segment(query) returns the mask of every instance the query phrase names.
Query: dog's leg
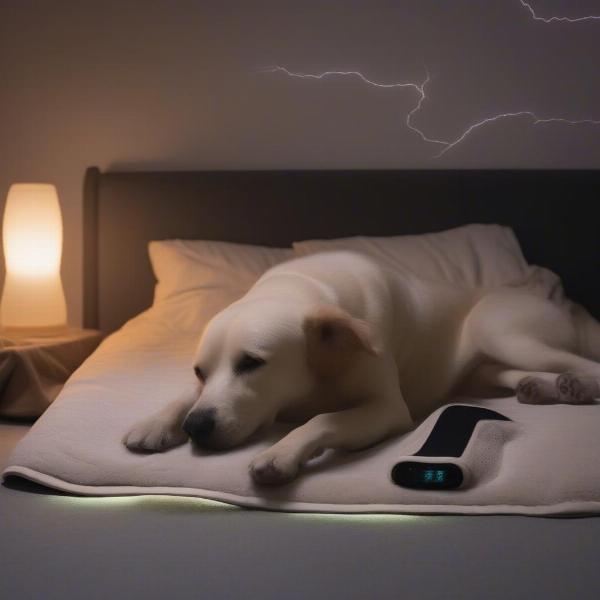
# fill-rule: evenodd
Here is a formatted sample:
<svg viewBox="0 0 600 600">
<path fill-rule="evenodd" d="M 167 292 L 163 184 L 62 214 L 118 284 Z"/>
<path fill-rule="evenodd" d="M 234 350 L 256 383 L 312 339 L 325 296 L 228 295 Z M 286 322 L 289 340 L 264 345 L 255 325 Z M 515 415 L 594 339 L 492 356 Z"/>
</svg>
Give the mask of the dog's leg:
<svg viewBox="0 0 600 600">
<path fill-rule="evenodd" d="M 509 369 L 504 366 L 495 364 L 484 364 L 479 367 L 474 374 L 478 383 L 493 387 L 509 389 L 515 391 L 517 398 L 521 403 L 530 404 L 548 404 L 560 401 L 557 386 L 557 374 L 546 372 L 525 371 L 517 369 Z"/>
<path fill-rule="evenodd" d="M 196 388 L 193 392 L 189 391 L 170 403 L 160 411 L 138 423 L 124 436 L 123 441 L 128 450 L 146 452 L 161 452 L 180 445 L 186 442 L 188 437 L 181 427 L 185 417 L 198 398 L 199 393 Z"/>
<path fill-rule="evenodd" d="M 530 372 L 573 373 L 600 381 L 600 363 L 583 356 L 586 350 L 582 346 L 582 335 L 567 311 L 534 294 L 512 290 L 502 290 L 487 295 L 473 308 L 465 323 L 469 338 L 482 355 L 509 368 Z M 562 379 L 563 385 L 559 385 L 559 392 L 563 401 L 595 393 L 587 380 L 580 385 L 568 385 L 569 377 Z M 580 391 L 572 391 L 576 386 Z"/>
<path fill-rule="evenodd" d="M 516 369 L 509 369 L 500 365 L 486 364 L 479 367 L 475 375 L 479 381 L 491 386 L 511 389 L 515 391 L 519 402 L 529 404 L 549 404 L 557 402 L 571 404 L 581 404 L 593 402 L 594 398 L 600 397 L 600 387 L 595 378 L 567 372 L 559 375 L 554 373 L 525 371 Z"/>
<path fill-rule="evenodd" d="M 512 334 L 499 341 L 494 353 L 489 356 L 515 368 L 530 371 L 540 371 L 558 373 L 568 372 L 572 371 L 600 378 L 600 364 L 569 351 L 555 348 L 528 335 Z"/>
<path fill-rule="evenodd" d="M 507 336 L 499 348 L 499 352 L 495 357 L 516 367 L 534 370 L 543 369 L 559 374 L 555 382 L 559 402 L 574 404 L 580 404 L 592 402 L 595 398 L 600 397 L 600 364 L 571 352 L 551 347 L 531 337 L 520 335 Z"/>
<path fill-rule="evenodd" d="M 278 484 L 287 482 L 295 477 L 301 465 L 325 448 L 336 448 L 348 450 L 358 450 L 378 442 L 393 434 L 410 430 L 413 425 L 408 409 L 402 399 L 392 401 L 372 401 L 348 410 L 317 415 L 305 424 L 294 430 L 273 446 L 256 457 L 250 465 L 250 474 L 256 482 L 263 484 Z"/>
</svg>

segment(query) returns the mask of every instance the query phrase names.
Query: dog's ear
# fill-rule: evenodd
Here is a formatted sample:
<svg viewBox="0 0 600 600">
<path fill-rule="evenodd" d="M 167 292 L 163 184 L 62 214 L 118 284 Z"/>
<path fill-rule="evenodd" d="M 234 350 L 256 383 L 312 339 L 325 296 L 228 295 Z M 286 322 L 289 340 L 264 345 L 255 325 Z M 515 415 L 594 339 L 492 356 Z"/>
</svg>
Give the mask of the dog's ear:
<svg viewBox="0 0 600 600">
<path fill-rule="evenodd" d="M 331 377 L 341 373 L 358 353 L 363 352 L 373 355 L 377 354 L 373 341 L 371 331 L 367 322 L 354 318 L 346 312 L 338 308 L 330 306 L 323 306 L 306 316 L 303 326 L 306 337 L 308 362 L 310 367 L 320 377 Z"/>
</svg>

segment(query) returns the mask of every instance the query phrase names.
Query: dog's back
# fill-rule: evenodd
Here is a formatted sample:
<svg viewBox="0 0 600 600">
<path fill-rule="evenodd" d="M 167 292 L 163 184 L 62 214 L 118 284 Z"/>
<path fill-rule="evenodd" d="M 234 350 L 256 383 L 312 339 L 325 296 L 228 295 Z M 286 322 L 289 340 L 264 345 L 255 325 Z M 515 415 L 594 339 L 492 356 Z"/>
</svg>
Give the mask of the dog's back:
<svg viewBox="0 0 600 600">
<path fill-rule="evenodd" d="M 336 251 L 305 256 L 279 265 L 266 272 L 249 293 L 248 297 L 293 290 L 293 297 L 298 301 L 321 302 L 335 305 L 356 318 L 366 321 L 371 329 L 375 345 L 382 352 L 390 353 L 396 362 L 403 389 L 409 403 L 429 411 L 453 386 L 469 358 L 461 355 L 469 353 L 461 347 L 461 327 L 466 315 L 477 299 L 477 293 L 448 284 L 420 279 L 408 273 L 400 274 L 388 270 L 364 255 L 347 251 Z"/>
</svg>

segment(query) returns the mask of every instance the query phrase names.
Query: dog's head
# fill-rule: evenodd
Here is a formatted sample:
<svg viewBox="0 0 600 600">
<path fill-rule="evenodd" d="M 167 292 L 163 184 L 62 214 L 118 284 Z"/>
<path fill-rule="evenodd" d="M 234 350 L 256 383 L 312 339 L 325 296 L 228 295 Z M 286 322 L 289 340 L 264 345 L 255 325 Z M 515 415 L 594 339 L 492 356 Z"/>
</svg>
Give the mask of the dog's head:
<svg viewBox="0 0 600 600">
<path fill-rule="evenodd" d="M 360 355 L 375 354 L 368 325 L 335 307 L 299 307 L 292 302 L 253 300 L 235 303 L 214 317 L 207 326 L 202 336 L 196 353 L 194 368 L 202 389 L 198 400 L 186 416 L 182 427 L 195 442 L 214 448 L 229 448 L 240 444 L 261 427 L 270 425 L 281 411 L 300 402 L 311 394 L 319 383 L 340 377 Z"/>
</svg>

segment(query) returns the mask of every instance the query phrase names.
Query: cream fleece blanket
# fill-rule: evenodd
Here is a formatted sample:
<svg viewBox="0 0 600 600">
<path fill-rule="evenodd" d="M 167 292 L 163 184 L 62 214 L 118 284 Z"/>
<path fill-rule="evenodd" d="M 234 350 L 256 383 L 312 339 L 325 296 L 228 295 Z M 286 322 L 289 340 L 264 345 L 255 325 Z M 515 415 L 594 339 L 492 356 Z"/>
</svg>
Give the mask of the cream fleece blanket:
<svg viewBox="0 0 600 600">
<path fill-rule="evenodd" d="M 272 432 L 271 437 L 225 453 L 197 453 L 189 443 L 163 454 L 143 455 L 130 453 L 120 441 L 132 424 L 169 401 L 190 381 L 189 361 L 197 336 L 176 334 L 150 311 L 129 322 L 123 329 L 106 340 L 70 381 L 59 397 L 16 448 L 3 475 L 17 475 L 68 492 L 90 495 L 164 494 L 197 496 L 252 507 L 300 511 L 431 513 L 517 513 L 535 515 L 600 512 L 600 406 L 536 406 L 520 405 L 514 397 L 472 403 L 494 409 L 509 417 L 513 422 L 483 421 L 478 424 L 462 459 L 475 476 L 476 485 L 460 491 L 425 491 L 402 489 L 391 482 L 390 471 L 399 458 L 418 451 L 434 424 L 439 411 L 430 416 L 415 431 L 358 453 L 327 453 L 312 461 L 298 480 L 280 488 L 265 488 L 254 485 L 246 470 L 253 456 L 287 431 L 283 426 Z"/>
<path fill-rule="evenodd" d="M 474 476 L 475 485 L 456 491 L 422 491 L 400 488 L 391 482 L 390 470 L 401 457 L 418 451 L 435 423 L 439 410 L 408 435 L 391 439 L 368 450 L 355 453 L 328 452 L 310 462 L 298 480 L 279 488 L 258 487 L 250 479 L 247 468 L 253 456 L 287 432 L 283 426 L 273 430 L 270 437 L 224 453 L 198 453 L 188 444 L 162 454 L 144 455 L 130 453 L 121 442 L 125 433 L 136 422 L 165 405 L 189 385 L 192 377 L 191 357 L 201 329 L 209 317 L 229 302 L 242 281 L 253 282 L 266 267 L 265 262 L 282 260 L 280 256 L 266 256 L 266 250 L 212 242 L 162 242 L 153 246 L 153 265 L 162 290 L 169 283 L 169 298 L 156 297 L 154 306 L 105 340 L 67 383 L 58 398 L 15 449 L 3 476 L 16 475 L 68 492 L 91 495 L 167 494 L 195 496 L 252 507 L 302 511 L 429 513 L 515 513 L 535 515 L 600 512 L 600 406 L 527 406 L 509 398 L 470 403 L 497 410 L 513 422 L 483 421 L 478 424 L 462 459 Z M 600 328 L 586 311 L 564 298 L 559 278 L 549 271 L 527 265 L 512 231 L 504 227 L 475 225 L 436 234 L 398 238 L 356 238 L 330 242 L 307 242 L 300 253 L 341 246 L 368 253 L 391 269 L 412 268 L 423 276 L 443 279 L 459 285 L 524 285 L 547 297 L 573 314 L 584 346 L 600 348 Z M 196 288 L 189 290 L 190 274 L 202 274 Z"/>
</svg>

